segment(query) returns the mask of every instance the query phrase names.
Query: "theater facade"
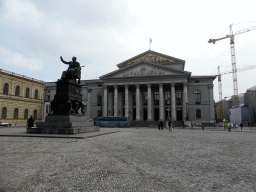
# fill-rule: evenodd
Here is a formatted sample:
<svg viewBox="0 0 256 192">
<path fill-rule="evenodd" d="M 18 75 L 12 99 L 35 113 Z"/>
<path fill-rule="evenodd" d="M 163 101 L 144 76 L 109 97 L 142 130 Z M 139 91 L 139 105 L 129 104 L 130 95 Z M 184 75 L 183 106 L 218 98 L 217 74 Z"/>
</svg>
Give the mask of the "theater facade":
<svg viewBox="0 0 256 192">
<path fill-rule="evenodd" d="M 193 76 L 190 71 L 185 71 L 185 61 L 171 56 L 166 55 L 150 50 L 148 50 L 117 65 L 118 69 L 110 73 L 101 76 L 100 79 L 82 81 L 83 89 L 83 99 L 87 104 L 87 118 L 94 118 L 100 116 L 124 116 L 129 117 L 131 121 L 164 121 L 170 119 L 174 121 L 192 121 L 213 123 L 215 119 L 213 92 L 213 81 L 217 76 Z"/>
</svg>

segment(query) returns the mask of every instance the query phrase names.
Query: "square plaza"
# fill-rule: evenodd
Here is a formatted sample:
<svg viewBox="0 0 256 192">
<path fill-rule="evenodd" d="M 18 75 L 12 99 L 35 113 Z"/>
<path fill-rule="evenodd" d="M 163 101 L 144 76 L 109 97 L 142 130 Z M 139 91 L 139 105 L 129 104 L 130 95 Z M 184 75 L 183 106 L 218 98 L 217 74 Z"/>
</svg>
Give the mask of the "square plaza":
<svg viewBox="0 0 256 192">
<path fill-rule="evenodd" d="M 207 128 L 203 131 L 198 127 L 193 129 L 188 128 L 182 129 L 176 128 L 170 133 L 168 129 L 160 130 L 153 128 L 101 128 L 100 132 L 105 134 L 82 138 L 80 133 L 74 137 L 64 138 L 24 137 L 10 136 L 15 134 L 22 136 L 26 128 L 0 128 L 0 187 L 1 191 L 256 191 L 255 183 L 256 179 L 255 171 L 256 167 L 255 154 L 256 143 L 255 139 L 256 129 L 249 127 L 234 129 L 230 132 L 221 128 Z"/>
</svg>

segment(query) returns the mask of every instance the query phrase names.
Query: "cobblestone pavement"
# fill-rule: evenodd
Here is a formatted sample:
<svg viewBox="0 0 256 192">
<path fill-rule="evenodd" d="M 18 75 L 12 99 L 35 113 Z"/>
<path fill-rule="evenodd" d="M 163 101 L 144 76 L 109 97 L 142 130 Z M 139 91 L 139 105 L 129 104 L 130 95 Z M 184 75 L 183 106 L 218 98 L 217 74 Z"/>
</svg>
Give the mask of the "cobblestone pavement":
<svg viewBox="0 0 256 192">
<path fill-rule="evenodd" d="M 242 191 L 256 191 L 256 159 L 255 155 L 256 143 L 256 130 L 243 127 L 243 131 L 237 130 L 231 132 L 225 131 L 221 128 L 202 129 L 174 129 L 171 133 L 167 129 L 161 130 L 144 128 L 140 129 L 130 128 L 125 129 L 119 128 L 120 132 L 84 139 L 50 138 L 26 137 L 0 137 L 0 191 L 24 191 L 28 192 L 51 191 L 148 191 Z"/>
</svg>

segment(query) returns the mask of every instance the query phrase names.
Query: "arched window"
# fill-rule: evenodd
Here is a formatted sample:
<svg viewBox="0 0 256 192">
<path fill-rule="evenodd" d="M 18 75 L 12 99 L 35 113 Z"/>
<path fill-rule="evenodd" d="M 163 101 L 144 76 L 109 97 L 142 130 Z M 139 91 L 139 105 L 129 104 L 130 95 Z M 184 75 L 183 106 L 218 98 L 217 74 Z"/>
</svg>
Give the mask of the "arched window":
<svg viewBox="0 0 256 192">
<path fill-rule="evenodd" d="M 34 110 L 34 120 L 38 119 L 37 118 L 37 110 Z"/>
<path fill-rule="evenodd" d="M 176 103 L 177 105 L 181 105 L 182 101 L 181 103 L 182 95 L 182 94 L 180 90 L 177 90 L 176 93 Z"/>
<path fill-rule="evenodd" d="M 25 97 L 28 98 L 29 98 L 29 93 L 30 89 L 28 88 L 26 88 L 26 93 Z"/>
<path fill-rule="evenodd" d="M 154 95 L 154 103 L 155 105 L 159 105 L 159 92 L 155 92 Z"/>
<path fill-rule="evenodd" d="M 24 114 L 24 119 L 28 119 L 28 109 L 25 109 Z"/>
<path fill-rule="evenodd" d="M 6 119 L 7 113 L 7 108 L 5 107 L 3 107 L 2 110 L 1 118 L 4 119 Z"/>
<path fill-rule="evenodd" d="M 193 93 L 195 93 L 195 104 L 201 104 L 201 91 L 200 90 L 197 90 Z"/>
<path fill-rule="evenodd" d="M 36 88 L 35 93 L 35 99 L 38 99 L 38 90 Z"/>
<path fill-rule="evenodd" d="M 14 111 L 14 119 L 18 119 L 18 108 L 15 108 Z"/>
<path fill-rule="evenodd" d="M 98 106 L 102 106 L 102 95 L 100 94 L 98 94 L 97 100 L 97 104 Z"/>
<path fill-rule="evenodd" d="M 20 87 L 21 86 L 17 85 L 15 91 L 15 96 L 19 96 L 20 92 Z"/>
<path fill-rule="evenodd" d="M 10 84 L 6 83 L 4 85 L 3 94 L 4 94 L 8 95 L 9 85 Z"/>
</svg>

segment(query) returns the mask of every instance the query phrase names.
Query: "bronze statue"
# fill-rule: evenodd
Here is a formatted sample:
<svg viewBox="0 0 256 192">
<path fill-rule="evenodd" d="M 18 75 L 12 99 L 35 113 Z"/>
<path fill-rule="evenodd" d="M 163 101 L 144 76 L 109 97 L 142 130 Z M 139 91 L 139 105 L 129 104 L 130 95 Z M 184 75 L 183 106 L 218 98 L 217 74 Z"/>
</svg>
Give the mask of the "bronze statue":
<svg viewBox="0 0 256 192">
<path fill-rule="evenodd" d="M 72 57 L 72 61 L 68 62 L 64 61 L 62 57 L 60 57 L 61 61 L 65 64 L 68 64 L 69 66 L 69 67 L 65 72 L 64 70 L 61 78 L 61 80 L 66 81 L 72 80 L 76 82 L 76 79 L 78 79 L 78 83 L 80 84 L 81 74 L 81 69 L 80 64 L 76 61 L 76 57 Z"/>
</svg>

